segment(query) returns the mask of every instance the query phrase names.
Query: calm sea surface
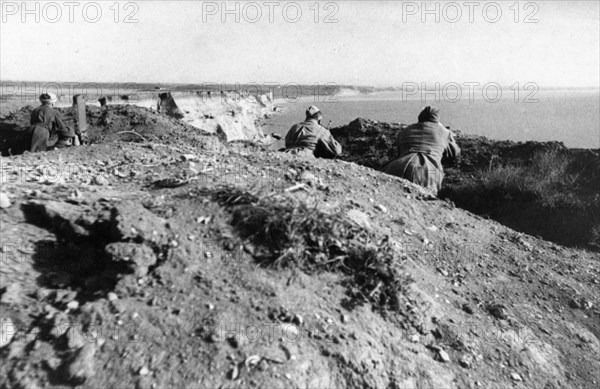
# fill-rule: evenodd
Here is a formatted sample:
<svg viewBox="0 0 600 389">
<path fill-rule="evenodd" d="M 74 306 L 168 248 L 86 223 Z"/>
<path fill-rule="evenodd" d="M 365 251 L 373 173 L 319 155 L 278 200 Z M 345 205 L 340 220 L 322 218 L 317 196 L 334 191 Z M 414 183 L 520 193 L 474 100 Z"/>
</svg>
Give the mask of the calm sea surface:
<svg viewBox="0 0 600 389">
<path fill-rule="evenodd" d="M 568 147 L 589 148 L 600 148 L 600 91 L 596 89 L 541 90 L 534 97 L 538 102 L 523 102 L 529 92 L 522 92 L 517 103 L 513 91 L 504 91 L 504 95 L 498 102 L 487 102 L 480 93 L 475 92 L 473 101 L 469 101 L 468 94 L 456 102 L 432 96 L 426 101 L 419 96 L 410 98 L 399 92 L 352 96 L 336 97 L 337 101 L 316 103 L 324 113 L 324 125 L 332 121 L 331 126 L 336 127 L 346 124 L 359 117 L 386 122 L 398 122 L 410 124 L 416 121 L 419 111 L 426 105 L 437 105 L 441 111 L 441 122 L 445 125 L 469 133 L 482 135 L 495 139 L 521 141 L 535 140 L 540 141 L 563 141 Z M 302 99 L 294 103 L 281 102 L 284 112 L 274 116 L 262 126 L 266 134 L 274 133 L 285 135 L 292 124 L 302 121 L 305 109 L 315 102 L 314 97 Z"/>
</svg>

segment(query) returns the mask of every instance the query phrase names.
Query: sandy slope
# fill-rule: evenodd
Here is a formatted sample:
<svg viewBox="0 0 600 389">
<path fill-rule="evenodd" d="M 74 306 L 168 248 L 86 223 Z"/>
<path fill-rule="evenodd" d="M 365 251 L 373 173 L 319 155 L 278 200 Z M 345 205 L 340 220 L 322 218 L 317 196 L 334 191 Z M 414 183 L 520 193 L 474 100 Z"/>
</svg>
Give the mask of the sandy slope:
<svg viewBox="0 0 600 389">
<path fill-rule="evenodd" d="M 219 146 L 216 140 L 172 123 L 166 140 L 139 124 L 135 130 L 147 140 L 128 144 L 109 134 L 101 138 L 104 143 L 62 151 L 2 158 L 3 189 L 12 204 L 0 211 L 2 233 L 1 314 L 4 335 L 0 356 L 0 387 L 72 386 L 95 387 L 288 387 L 491 388 L 524 387 L 532 388 L 595 387 L 600 379 L 600 328 L 599 321 L 600 271 L 598 254 L 561 247 L 514 231 L 430 197 L 414 185 L 355 164 L 339 161 L 310 161 L 242 145 Z M 214 197 L 215 190 L 227 184 L 273 199 L 292 198 L 318 207 L 325 214 L 338 213 L 394 244 L 397 266 L 413 278 L 397 312 L 382 311 L 368 303 L 348 304 L 348 278 L 339 272 L 265 269 L 257 264 L 257 241 L 245 240 L 233 226 L 231 213 Z M 285 191 L 303 181 L 305 185 L 297 191 Z"/>
</svg>

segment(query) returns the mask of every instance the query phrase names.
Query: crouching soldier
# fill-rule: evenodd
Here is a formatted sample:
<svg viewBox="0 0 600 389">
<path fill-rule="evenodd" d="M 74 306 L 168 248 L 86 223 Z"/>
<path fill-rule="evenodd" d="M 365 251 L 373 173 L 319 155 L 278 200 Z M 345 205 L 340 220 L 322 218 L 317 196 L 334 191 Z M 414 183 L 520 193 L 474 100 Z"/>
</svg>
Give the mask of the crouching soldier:
<svg viewBox="0 0 600 389">
<path fill-rule="evenodd" d="M 53 105 L 57 100 L 56 95 L 49 93 L 40 95 L 41 106 L 33 110 L 30 117 L 31 133 L 31 141 L 29 151 L 34 152 L 45 151 L 52 147 L 63 148 L 73 145 L 76 136 L 75 132 L 64 124 L 61 118 L 60 113 L 53 109 Z"/>
<path fill-rule="evenodd" d="M 285 142 L 285 152 L 298 155 L 311 156 L 322 158 L 334 158 L 340 155 L 342 151 L 341 145 L 334 139 L 329 130 L 321 126 L 322 114 L 320 110 L 315 106 L 310 106 L 306 112 L 306 119 L 302 122 L 293 126 L 286 135 Z"/>
<path fill-rule="evenodd" d="M 455 158 L 460 154 L 460 149 L 451 132 L 439 122 L 439 109 L 428 106 L 419 115 L 418 122 L 400 130 L 398 137 L 399 158 L 389 163 L 383 168 L 383 172 L 406 179 L 429 189 L 436 195 L 441 186 L 444 175 L 441 161 L 442 157 Z"/>
</svg>

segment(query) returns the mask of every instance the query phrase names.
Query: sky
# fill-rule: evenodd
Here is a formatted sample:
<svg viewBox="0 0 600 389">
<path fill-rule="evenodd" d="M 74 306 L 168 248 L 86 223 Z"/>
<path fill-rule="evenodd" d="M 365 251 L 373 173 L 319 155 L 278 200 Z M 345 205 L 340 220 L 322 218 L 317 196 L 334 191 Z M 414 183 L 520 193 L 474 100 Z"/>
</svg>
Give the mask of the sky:
<svg viewBox="0 0 600 389">
<path fill-rule="evenodd" d="M 427 2 L 425 10 L 421 1 L 281 1 L 232 2 L 182 1 L 86 1 L 26 2 L 1 0 L 0 49 L 0 80 L 51 81 L 194 83 L 328 83 L 383 86 L 399 86 L 405 83 L 496 82 L 502 85 L 533 82 L 541 86 L 576 87 L 600 87 L 600 1 L 472 2 Z"/>
</svg>

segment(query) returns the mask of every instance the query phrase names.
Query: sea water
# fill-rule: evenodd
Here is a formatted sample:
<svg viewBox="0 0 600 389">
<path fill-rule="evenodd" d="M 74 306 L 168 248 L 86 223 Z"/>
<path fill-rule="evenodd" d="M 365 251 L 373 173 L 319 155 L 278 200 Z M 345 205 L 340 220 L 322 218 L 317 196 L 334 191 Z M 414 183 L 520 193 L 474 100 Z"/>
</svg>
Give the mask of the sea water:
<svg viewBox="0 0 600 389">
<path fill-rule="evenodd" d="M 324 113 L 323 125 L 327 126 L 331 119 L 331 128 L 344 125 L 359 117 L 385 122 L 410 124 L 416 122 L 420 110 L 427 105 L 434 105 L 440 108 L 440 120 L 444 125 L 468 133 L 481 135 L 494 139 L 520 141 L 562 141 L 567 147 L 582 148 L 600 148 L 600 89 L 554 89 L 540 90 L 533 94 L 528 91 L 522 91 L 518 96 L 510 91 L 500 98 L 476 93 L 456 101 L 455 96 L 434 95 L 422 96 L 413 96 L 400 92 L 391 92 L 345 96 L 335 96 L 328 98 L 310 96 L 293 101 L 280 100 L 277 104 L 283 107 L 283 112 L 275 115 L 264 123 L 263 128 L 266 134 L 276 134 L 284 136 L 292 124 L 302 121 L 307 107 L 313 104 L 317 105 Z"/>
</svg>

